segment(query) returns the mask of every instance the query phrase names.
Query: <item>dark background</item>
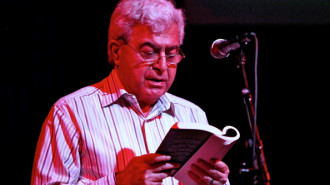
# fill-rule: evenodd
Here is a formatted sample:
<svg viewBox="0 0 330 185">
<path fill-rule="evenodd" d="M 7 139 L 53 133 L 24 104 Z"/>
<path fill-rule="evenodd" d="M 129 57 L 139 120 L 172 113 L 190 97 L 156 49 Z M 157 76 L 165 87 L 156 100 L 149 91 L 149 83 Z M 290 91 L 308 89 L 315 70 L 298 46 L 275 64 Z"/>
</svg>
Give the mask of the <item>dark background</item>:
<svg viewBox="0 0 330 185">
<path fill-rule="evenodd" d="M 263 143 L 266 160 L 271 176 L 271 184 L 294 184 L 326 181 L 328 177 L 322 173 L 330 165 L 327 161 L 329 141 L 326 132 L 328 121 L 327 115 L 328 105 L 328 83 L 330 3 L 326 0 L 283 1 L 279 0 L 260 2 L 256 0 L 250 1 L 234 0 L 228 1 L 178 0 L 177 5 L 185 10 L 187 17 L 186 37 L 182 49 L 187 57 L 179 64 L 177 78 L 170 92 L 194 102 L 206 111 L 210 123 L 220 128 L 226 125 L 233 125 L 240 130 L 242 137 L 224 159 L 231 169 L 231 181 L 233 185 L 239 184 L 241 176 L 238 172 L 241 161 L 250 161 L 243 143 L 250 137 L 250 133 L 241 94 L 242 82 L 241 70 L 236 67 L 237 63 L 233 56 L 219 61 L 210 56 L 209 49 L 213 41 L 219 38 L 228 38 L 248 32 L 255 32 L 259 40 L 258 75 L 258 126 Z M 3 178 L 7 184 L 29 184 L 35 149 L 41 126 L 52 105 L 57 99 L 82 87 L 99 81 L 108 75 L 110 71 L 106 54 L 107 29 L 110 15 L 117 1 L 100 2 L 82 1 L 64 1 L 0 0 L 0 103 L 1 107 L 0 116 L 2 142 Z M 250 86 L 253 91 L 254 41 L 243 49 L 247 59 L 247 69 Z"/>
</svg>

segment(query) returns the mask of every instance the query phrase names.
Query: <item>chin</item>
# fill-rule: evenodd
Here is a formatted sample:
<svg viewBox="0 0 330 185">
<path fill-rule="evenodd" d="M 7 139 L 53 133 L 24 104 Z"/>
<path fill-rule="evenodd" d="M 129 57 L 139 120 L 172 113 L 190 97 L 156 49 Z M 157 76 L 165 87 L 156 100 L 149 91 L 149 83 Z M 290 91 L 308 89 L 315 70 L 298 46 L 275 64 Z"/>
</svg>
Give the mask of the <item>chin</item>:
<svg viewBox="0 0 330 185">
<path fill-rule="evenodd" d="M 153 101 L 157 101 L 163 94 L 165 94 L 166 91 L 163 89 L 153 89 L 151 90 L 150 90 L 144 93 L 143 96 L 146 98 L 144 99 L 149 99 Z"/>
</svg>

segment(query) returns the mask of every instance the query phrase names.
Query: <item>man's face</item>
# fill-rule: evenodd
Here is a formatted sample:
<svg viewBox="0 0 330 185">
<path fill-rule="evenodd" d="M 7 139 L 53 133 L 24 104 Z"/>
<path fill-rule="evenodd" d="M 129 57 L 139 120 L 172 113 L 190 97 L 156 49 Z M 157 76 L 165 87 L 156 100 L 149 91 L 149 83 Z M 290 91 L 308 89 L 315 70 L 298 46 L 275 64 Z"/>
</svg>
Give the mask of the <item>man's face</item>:
<svg viewBox="0 0 330 185">
<path fill-rule="evenodd" d="M 175 78 L 177 67 L 177 65 L 166 65 L 166 57 L 161 57 L 153 64 L 145 64 L 143 58 L 134 50 L 148 52 L 158 52 L 163 56 L 173 51 L 170 50 L 178 49 L 179 45 L 179 34 L 177 25 L 175 24 L 168 30 L 163 33 L 153 33 L 149 26 L 137 24 L 133 28 L 128 44 L 124 44 L 120 45 L 118 58 L 115 62 L 116 66 L 115 68 L 124 87 L 128 92 L 135 95 L 141 105 L 153 105 L 158 99 L 161 96 L 170 88 Z"/>
</svg>

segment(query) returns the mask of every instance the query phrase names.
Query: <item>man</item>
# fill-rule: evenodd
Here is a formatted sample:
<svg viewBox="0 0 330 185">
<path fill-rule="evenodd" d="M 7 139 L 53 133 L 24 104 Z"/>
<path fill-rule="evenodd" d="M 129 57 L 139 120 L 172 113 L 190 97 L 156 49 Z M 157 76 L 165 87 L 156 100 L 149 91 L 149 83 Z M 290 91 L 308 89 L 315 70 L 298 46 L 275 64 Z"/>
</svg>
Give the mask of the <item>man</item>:
<svg viewBox="0 0 330 185">
<path fill-rule="evenodd" d="M 170 162 L 170 156 L 156 154 L 155 151 L 171 126 L 177 122 L 190 122 L 198 124 L 208 124 L 205 113 L 199 107 L 188 101 L 175 96 L 167 92 L 174 80 L 178 63 L 185 57 L 180 48 L 184 35 L 184 17 L 182 11 L 174 7 L 172 1 L 162 0 L 121 0 L 117 6 L 111 18 L 109 29 L 108 51 L 109 61 L 113 68 L 109 76 L 98 83 L 81 89 L 58 100 L 52 108 L 43 125 L 36 151 L 31 183 L 36 184 L 132 184 L 180 184 L 168 171 L 179 168 L 178 164 Z M 229 172 L 228 166 L 221 161 L 200 161 L 192 167 L 190 177 L 200 184 L 226 184 Z"/>
</svg>

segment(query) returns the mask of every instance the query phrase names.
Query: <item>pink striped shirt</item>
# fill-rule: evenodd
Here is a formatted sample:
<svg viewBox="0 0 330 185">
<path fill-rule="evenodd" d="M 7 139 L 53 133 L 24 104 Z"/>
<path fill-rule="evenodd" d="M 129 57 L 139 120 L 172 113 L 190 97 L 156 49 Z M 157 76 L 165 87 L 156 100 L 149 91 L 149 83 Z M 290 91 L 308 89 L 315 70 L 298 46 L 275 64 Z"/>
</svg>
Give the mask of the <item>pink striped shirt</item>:
<svg viewBox="0 0 330 185">
<path fill-rule="evenodd" d="M 32 175 L 31 184 L 102 184 L 115 184 L 115 173 L 124 169 L 128 163 L 134 156 L 138 156 L 149 153 L 154 153 L 167 132 L 172 125 L 177 122 L 191 122 L 204 124 L 208 124 L 205 112 L 193 103 L 175 96 L 169 93 L 165 93 L 154 106 L 148 116 L 144 116 L 134 95 L 127 93 L 120 82 L 115 72 L 111 72 L 109 76 L 100 82 L 83 88 L 58 100 L 53 106 L 43 125 L 36 150 L 35 158 Z M 178 184 L 175 178 L 169 177 L 163 180 L 164 185 L 168 185 Z"/>
</svg>

